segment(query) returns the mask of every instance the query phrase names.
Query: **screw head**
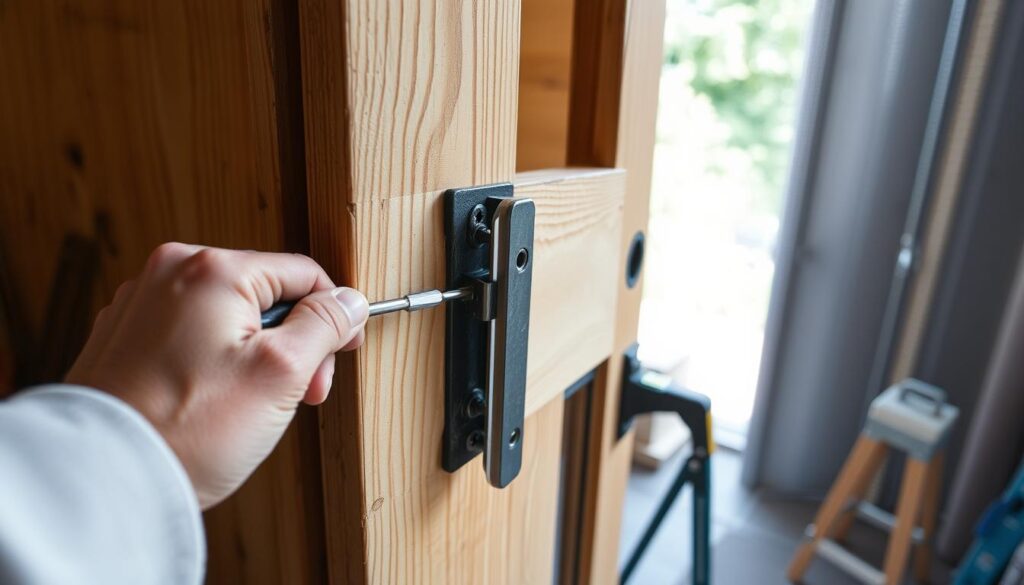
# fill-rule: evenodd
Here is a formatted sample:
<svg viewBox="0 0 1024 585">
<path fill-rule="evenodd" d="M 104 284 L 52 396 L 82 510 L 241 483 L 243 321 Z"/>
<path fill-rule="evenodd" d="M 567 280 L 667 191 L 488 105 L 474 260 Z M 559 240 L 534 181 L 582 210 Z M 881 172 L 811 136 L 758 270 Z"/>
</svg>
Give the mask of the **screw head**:
<svg viewBox="0 0 1024 585">
<path fill-rule="evenodd" d="M 467 437 L 466 448 L 472 452 L 479 452 L 483 450 L 486 437 L 484 431 L 477 429 L 478 430 L 471 431 Z"/>
<path fill-rule="evenodd" d="M 472 223 L 483 223 L 486 213 L 486 207 L 482 204 L 478 204 L 474 206 L 471 212 Z"/>
<path fill-rule="evenodd" d="M 487 211 L 485 205 L 481 204 L 477 204 L 471 211 L 468 219 L 467 234 L 472 245 L 479 248 L 490 240 L 491 231 L 486 223 Z"/>
</svg>

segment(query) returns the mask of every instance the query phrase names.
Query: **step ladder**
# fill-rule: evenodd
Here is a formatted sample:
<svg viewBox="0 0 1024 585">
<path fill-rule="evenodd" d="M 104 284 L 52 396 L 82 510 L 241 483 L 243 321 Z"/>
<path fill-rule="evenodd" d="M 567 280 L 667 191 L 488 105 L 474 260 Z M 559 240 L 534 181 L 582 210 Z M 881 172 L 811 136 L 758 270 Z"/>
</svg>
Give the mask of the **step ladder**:
<svg viewBox="0 0 1024 585">
<path fill-rule="evenodd" d="M 931 542 L 935 531 L 942 473 L 943 449 L 958 414 L 958 409 L 946 403 L 945 393 L 937 387 L 909 378 L 887 389 L 871 403 L 865 427 L 816 516 L 813 524 L 807 527 L 805 539 L 793 557 L 787 575 L 790 581 L 799 582 L 815 556 L 824 558 L 864 583 L 876 585 L 896 585 L 901 582 L 911 546 L 915 545 L 914 569 L 916 580 L 928 581 L 931 562 Z M 890 448 L 905 452 L 907 457 L 895 516 L 862 499 L 886 458 Z M 891 533 L 882 571 L 847 550 L 842 544 L 853 523 L 857 518 Z"/>
</svg>

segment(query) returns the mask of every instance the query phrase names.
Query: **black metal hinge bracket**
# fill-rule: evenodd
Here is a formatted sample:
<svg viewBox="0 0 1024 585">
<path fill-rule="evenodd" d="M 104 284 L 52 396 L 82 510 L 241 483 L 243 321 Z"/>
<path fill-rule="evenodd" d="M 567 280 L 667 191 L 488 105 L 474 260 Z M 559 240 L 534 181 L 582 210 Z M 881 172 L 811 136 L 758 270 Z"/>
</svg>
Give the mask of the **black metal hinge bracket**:
<svg viewBox="0 0 1024 585">
<path fill-rule="evenodd" d="M 515 199 L 512 184 L 502 184 L 449 190 L 445 193 L 446 285 L 449 290 L 470 287 L 473 291 L 473 302 L 450 304 L 446 316 L 445 405 L 442 464 L 445 470 L 453 473 L 483 451 L 485 471 L 490 484 L 502 488 L 515 478 L 521 466 L 525 404 L 526 363 L 533 256 L 534 203 L 528 199 Z"/>
</svg>

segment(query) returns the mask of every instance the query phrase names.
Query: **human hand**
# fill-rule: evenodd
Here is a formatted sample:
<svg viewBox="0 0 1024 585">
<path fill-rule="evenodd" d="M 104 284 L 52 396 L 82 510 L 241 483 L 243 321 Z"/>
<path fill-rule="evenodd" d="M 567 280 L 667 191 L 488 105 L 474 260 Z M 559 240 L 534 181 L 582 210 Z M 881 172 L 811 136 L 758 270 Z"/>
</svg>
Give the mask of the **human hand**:
<svg viewBox="0 0 1024 585">
<path fill-rule="evenodd" d="M 237 251 L 173 243 L 156 248 L 139 277 L 120 286 L 111 305 L 101 311 L 85 346 L 65 381 L 106 391 L 129 403 L 149 420 L 174 450 L 190 477 L 202 508 L 209 508 L 230 495 L 270 453 L 292 419 L 300 401 L 317 405 L 327 398 L 334 372 L 335 352 L 360 346 L 369 309 L 364 295 L 350 288 L 338 288 L 315 261 L 300 255 Z M 277 301 L 301 299 L 280 327 L 261 331 L 260 313 Z"/>
</svg>

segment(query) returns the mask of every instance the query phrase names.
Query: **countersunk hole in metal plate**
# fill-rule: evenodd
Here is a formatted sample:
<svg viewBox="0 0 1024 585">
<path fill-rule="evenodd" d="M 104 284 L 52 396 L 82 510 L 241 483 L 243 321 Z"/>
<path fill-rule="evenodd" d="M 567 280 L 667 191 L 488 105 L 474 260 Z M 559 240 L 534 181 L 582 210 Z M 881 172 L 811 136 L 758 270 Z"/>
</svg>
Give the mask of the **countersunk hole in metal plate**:
<svg viewBox="0 0 1024 585">
<path fill-rule="evenodd" d="M 529 259 L 529 254 L 527 248 L 521 248 L 518 252 L 516 258 L 516 266 L 518 271 L 522 272 L 526 269 Z"/>
<path fill-rule="evenodd" d="M 467 435 L 466 446 L 467 450 L 475 453 L 481 451 L 486 438 L 485 433 L 478 429 L 470 432 L 468 436 Z"/>
<path fill-rule="evenodd" d="M 643 263 L 644 251 L 644 235 L 642 231 L 638 231 L 633 238 L 631 242 L 627 258 L 626 267 L 626 284 L 628 288 L 634 288 L 639 279 Z"/>
<path fill-rule="evenodd" d="M 509 448 L 515 448 L 519 441 L 520 437 L 520 428 L 516 428 L 509 434 Z"/>
</svg>

